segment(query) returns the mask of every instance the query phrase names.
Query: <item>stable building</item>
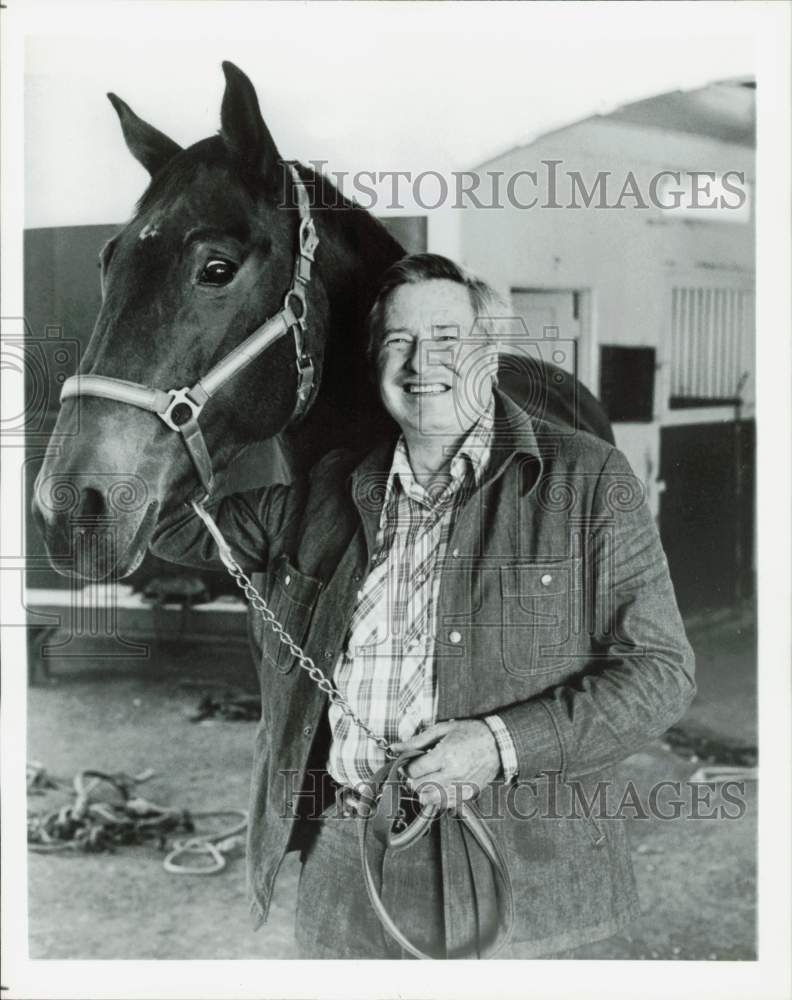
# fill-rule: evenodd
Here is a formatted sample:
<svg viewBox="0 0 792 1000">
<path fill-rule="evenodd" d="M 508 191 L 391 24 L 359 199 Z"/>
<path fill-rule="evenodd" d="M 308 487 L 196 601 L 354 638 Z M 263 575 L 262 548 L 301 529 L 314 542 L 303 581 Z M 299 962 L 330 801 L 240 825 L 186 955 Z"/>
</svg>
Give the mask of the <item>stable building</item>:
<svg viewBox="0 0 792 1000">
<path fill-rule="evenodd" d="M 644 483 L 658 522 L 682 610 L 686 615 L 738 606 L 753 593 L 754 438 L 754 283 L 755 89 L 751 80 L 735 80 L 649 98 L 547 133 L 476 166 L 470 186 L 479 202 L 462 212 L 460 241 L 463 263 L 500 291 L 521 333 L 509 336 L 509 349 L 539 354 L 573 371 L 603 401 L 614 424 L 615 439 Z"/>
</svg>

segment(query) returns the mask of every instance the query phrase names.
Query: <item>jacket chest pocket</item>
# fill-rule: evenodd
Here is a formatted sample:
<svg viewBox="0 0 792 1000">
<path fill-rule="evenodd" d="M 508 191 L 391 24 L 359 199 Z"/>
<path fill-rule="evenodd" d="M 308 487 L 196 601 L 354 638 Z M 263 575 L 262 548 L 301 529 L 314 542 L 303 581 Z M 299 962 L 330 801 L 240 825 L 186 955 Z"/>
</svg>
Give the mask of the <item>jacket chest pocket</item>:
<svg viewBox="0 0 792 1000">
<path fill-rule="evenodd" d="M 570 558 L 564 560 L 509 564 L 500 568 L 501 601 L 501 648 L 503 665 L 508 672 L 521 675 L 551 674 L 569 662 L 572 645 L 582 613 L 582 559 Z"/>
<path fill-rule="evenodd" d="M 323 582 L 296 570 L 286 557 L 282 556 L 277 562 L 271 589 L 270 598 L 267 603 L 277 622 L 294 644 L 302 646 L 305 641 L 318 595 Z M 288 673 L 297 662 L 297 658 L 275 630 L 256 614 L 253 628 L 254 636 L 260 645 L 264 661 L 282 673 Z"/>
</svg>

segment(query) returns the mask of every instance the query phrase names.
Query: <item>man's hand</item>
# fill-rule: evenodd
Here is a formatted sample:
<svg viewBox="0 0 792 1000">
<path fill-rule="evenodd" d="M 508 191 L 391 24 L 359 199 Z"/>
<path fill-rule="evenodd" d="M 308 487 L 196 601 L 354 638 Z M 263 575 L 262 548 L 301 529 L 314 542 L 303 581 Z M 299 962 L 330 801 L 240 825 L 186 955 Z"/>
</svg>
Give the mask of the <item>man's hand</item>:
<svg viewBox="0 0 792 1000">
<path fill-rule="evenodd" d="M 419 796 L 422 806 L 436 805 L 442 808 L 453 808 L 461 801 L 473 798 L 488 784 L 496 778 L 501 768 L 500 756 L 495 738 L 487 724 L 480 720 L 451 720 L 433 725 L 408 740 L 391 744 L 394 752 L 431 747 L 426 753 L 405 766 L 411 787 Z"/>
</svg>

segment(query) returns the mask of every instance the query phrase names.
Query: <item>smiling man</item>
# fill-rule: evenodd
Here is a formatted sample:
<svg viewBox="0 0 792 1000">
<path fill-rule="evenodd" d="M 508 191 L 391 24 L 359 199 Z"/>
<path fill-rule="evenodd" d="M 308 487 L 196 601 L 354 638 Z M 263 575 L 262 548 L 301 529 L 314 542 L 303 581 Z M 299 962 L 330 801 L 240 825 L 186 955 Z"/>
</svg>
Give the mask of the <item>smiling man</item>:
<svg viewBox="0 0 792 1000">
<path fill-rule="evenodd" d="M 432 753 L 410 765 L 408 773 L 423 802 L 454 805 L 460 779 L 482 789 L 497 776 L 501 759 L 496 741 L 500 735 L 504 754 L 510 762 L 515 755 L 505 730 L 496 718 L 435 725 L 437 685 L 433 670 L 435 614 L 442 566 L 458 506 L 480 481 L 490 450 L 494 409 L 493 386 L 497 371 L 497 348 L 487 316 L 488 288 L 465 275 L 453 263 L 435 255 L 416 255 L 394 265 L 387 273 L 369 319 L 370 352 L 382 402 L 401 429 L 387 477 L 383 476 L 385 499 L 380 517 L 378 544 L 382 557 L 361 588 L 345 652 L 335 674 L 336 685 L 355 702 L 362 690 L 376 692 L 368 720 L 397 750 L 425 746 L 445 737 Z M 352 784 L 362 785 L 385 762 L 383 754 L 333 706 L 329 713 L 335 736 L 330 752 L 330 774 Z M 448 777 L 446 788 L 438 786 L 442 777 Z M 419 728 L 421 738 L 409 742 Z"/>
<path fill-rule="evenodd" d="M 381 399 L 402 430 L 411 466 L 419 481 L 435 479 L 450 463 L 451 452 L 458 450 L 461 440 L 483 411 L 488 411 L 492 403 L 492 383 L 497 370 L 497 345 L 486 336 L 492 327 L 477 320 L 474 303 L 467 286 L 447 277 L 399 285 L 388 291 L 390 283 L 411 272 L 416 265 L 412 262 L 394 266 L 372 317 L 372 350 L 374 354 Z M 478 377 L 477 398 L 472 398 L 466 377 L 472 373 Z M 432 273 L 457 273 L 457 268 L 447 269 L 434 263 Z M 476 286 L 482 310 L 486 306 L 483 286 Z M 382 331 L 375 325 L 382 313 Z"/>
<path fill-rule="evenodd" d="M 224 499 L 213 512 L 243 569 L 264 572 L 266 599 L 279 622 L 332 679 L 336 694 L 331 703 L 272 630 L 259 630 L 262 719 L 255 746 L 247 861 L 254 911 L 265 920 L 278 867 L 286 850 L 300 848 L 303 861 L 295 929 L 303 955 L 312 958 L 391 958 L 405 955 L 378 920 L 363 888 L 358 832 L 367 783 L 386 761 L 386 751 L 428 750 L 405 766 L 406 776 L 422 803 L 440 812 L 427 835 L 402 852 L 386 854 L 379 891 L 385 908 L 418 948 L 447 958 L 481 953 L 493 931 L 495 889 L 453 826 L 452 815 L 462 800 L 486 803 L 487 823 L 507 863 L 515 905 L 514 940 L 522 943 L 520 957 L 549 956 L 616 933 L 639 912 L 624 824 L 599 810 L 573 808 L 612 780 L 612 767 L 679 719 L 695 693 L 692 653 L 681 624 L 658 535 L 639 482 L 618 450 L 597 438 L 529 416 L 497 386 L 497 350 L 490 318 L 491 291 L 444 257 L 426 254 L 404 258 L 387 271 L 369 317 L 369 355 L 382 400 L 401 432 L 364 457 L 334 451 L 306 479 Z M 217 559 L 198 519 L 182 509 L 163 518 L 152 545 L 157 555 L 190 565 Z M 330 803 L 316 815 L 317 790 L 330 784 Z"/>
</svg>

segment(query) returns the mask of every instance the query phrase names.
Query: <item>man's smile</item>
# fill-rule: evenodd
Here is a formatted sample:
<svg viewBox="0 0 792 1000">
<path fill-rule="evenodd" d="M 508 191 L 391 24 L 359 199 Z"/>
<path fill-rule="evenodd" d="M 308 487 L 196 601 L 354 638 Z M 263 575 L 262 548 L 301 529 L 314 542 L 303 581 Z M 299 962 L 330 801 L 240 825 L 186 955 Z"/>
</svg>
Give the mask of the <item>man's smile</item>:
<svg viewBox="0 0 792 1000">
<path fill-rule="evenodd" d="M 438 394 L 447 392 L 451 388 L 449 384 L 441 382 L 405 382 L 402 386 L 403 391 L 412 395 Z"/>
</svg>

